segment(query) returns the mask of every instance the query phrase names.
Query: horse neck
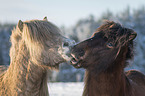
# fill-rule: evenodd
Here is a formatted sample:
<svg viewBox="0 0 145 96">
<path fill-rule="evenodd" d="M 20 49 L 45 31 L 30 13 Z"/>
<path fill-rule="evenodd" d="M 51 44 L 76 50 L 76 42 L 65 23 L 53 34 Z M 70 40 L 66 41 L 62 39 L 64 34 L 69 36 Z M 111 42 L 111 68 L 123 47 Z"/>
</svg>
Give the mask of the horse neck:
<svg viewBox="0 0 145 96">
<path fill-rule="evenodd" d="M 125 94 L 130 94 L 128 89 L 130 89 L 127 87 L 130 87 L 130 84 L 127 78 L 124 73 L 124 67 L 125 59 L 121 60 L 121 59 L 116 62 L 114 62 L 113 66 L 110 68 L 109 68 L 103 72 L 101 72 L 98 74 L 94 72 L 93 72 L 90 70 L 86 70 L 85 84 L 83 96 L 130 96 L 132 95 L 127 95 Z M 125 91 L 127 90 L 128 92 Z"/>
<path fill-rule="evenodd" d="M 124 96 L 123 93 L 124 93 L 125 81 L 124 83 L 125 79 L 122 75 L 121 77 L 116 77 L 116 74 L 111 74 L 101 73 L 97 76 L 92 76 L 95 75 L 88 71 L 86 73 L 87 75 L 86 76 L 85 89 L 83 94 L 85 94 L 82 96 Z M 121 95 L 118 95 L 119 94 Z"/>
<path fill-rule="evenodd" d="M 42 67 L 31 62 L 29 54 L 29 52 L 22 51 L 18 53 L 17 56 L 13 62 L 11 62 L 9 69 L 8 68 L 7 72 L 4 77 L 9 85 L 7 86 L 11 87 L 11 90 L 17 94 L 22 95 L 20 94 L 27 96 L 34 95 L 39 96 L 37 95 L 42 96 L 48 96 L 47 83 L 47 71 L 43 68 Z M 22 50 L 26 50 L 28 48 L 22 47 Z M 15 90 L 16 89 L 18 90 Z"/>
</svg>

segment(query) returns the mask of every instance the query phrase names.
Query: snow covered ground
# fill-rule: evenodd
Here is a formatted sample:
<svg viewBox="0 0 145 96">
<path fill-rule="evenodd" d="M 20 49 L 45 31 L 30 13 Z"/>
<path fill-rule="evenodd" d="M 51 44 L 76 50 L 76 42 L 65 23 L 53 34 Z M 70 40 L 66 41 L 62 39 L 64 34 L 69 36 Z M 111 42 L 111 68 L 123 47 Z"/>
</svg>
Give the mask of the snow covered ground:
<svg viewBox="0 0 145 96">
<path fill-rule="evenodd" d="M 82 82 L 74 82 L 64 83 L 61 82 L 57 83 L 48 83 L 48 87 L 50 96 L 82 96 L 83 89 L 84 83 Z"/>
</svg>

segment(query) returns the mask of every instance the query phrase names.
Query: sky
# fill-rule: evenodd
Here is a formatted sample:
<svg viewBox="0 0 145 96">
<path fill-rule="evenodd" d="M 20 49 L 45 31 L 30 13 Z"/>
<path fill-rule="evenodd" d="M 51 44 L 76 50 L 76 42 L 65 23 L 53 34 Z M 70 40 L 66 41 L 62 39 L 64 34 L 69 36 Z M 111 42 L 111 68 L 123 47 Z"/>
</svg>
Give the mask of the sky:
<svg viewBox="0 0 145 96">
<path fill-rule="evenodd" d="M 46 15 L 48 19 L 48 20 L 55 24 L 55 25 L 60 26 L 64 25 L 65 26 L 72 26 L 76 24 L 79 19 L 85 18 L 89 16 L 91 14 L 95 15 L 94 16 L 99 18 L 104 11 L 105 13 L 108 9 L 109 10 L 115 14 L 121 12 L 127 8 L 127 6 L 130 6 L 130 9 L 133 10 L 139 8 L 144 5 L 145 5 L 145 0 L 0 0 L 0 23 L 16 23 L 20 20 L 25 21 L 25 20 L 38 19 L 43 19 Z"/>
</svg>

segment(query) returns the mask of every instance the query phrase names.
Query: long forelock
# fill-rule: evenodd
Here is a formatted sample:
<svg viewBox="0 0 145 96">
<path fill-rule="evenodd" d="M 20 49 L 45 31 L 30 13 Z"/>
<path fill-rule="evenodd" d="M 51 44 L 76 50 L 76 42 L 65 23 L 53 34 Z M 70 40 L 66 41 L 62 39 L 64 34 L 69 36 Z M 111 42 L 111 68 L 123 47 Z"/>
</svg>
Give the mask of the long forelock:
<svg viewBox="0 0 145 96">
<path fill-rule="evenodd" d="M 56 38 L 53 38 L 57 36 L 56 35 L 60 34 L 59 31 L 59 29 L 55 26 L 49 22 L 45 21 L 31 21 L 29 22 L 27 24 L 27 22 L 24 24 L 23 35 L 26 42 L 29 41 L 27 42 L 36 43 L 40 43 L 42 44 L 46 41 L 51 41 Z"/>
<path fill-rule="evenodd" d="M 51 47 L 51 45 L 47 45 L 46 42 L 47 41 L 49 41 L 51 43 L 56 43 L 54 42 L 57 36 L 60 35 L 59 30 L 58 28 L 49 22 L 47 21 L 40 21 L 36 20 L 36 21 L 25 22 L 23 32 L 22 37 L 24 40 L 26 44 L 26 47 L 27 45 L 30 52 L 31 57 L 35 57 L 32 59 L 36 58 L 34 59 L 39 59 L 41 56 L 42 52 L 44 52 L 45 46 Z"/>
</svg>

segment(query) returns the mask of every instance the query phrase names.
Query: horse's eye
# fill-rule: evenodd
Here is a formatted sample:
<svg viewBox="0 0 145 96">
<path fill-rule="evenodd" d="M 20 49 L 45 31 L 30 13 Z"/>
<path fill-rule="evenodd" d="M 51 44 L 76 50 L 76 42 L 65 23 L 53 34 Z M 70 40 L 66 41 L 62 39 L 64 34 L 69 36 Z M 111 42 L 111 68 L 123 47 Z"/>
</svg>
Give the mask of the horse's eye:
<svg viewBox="0 0 145 96">
<path fill-rule="evenodd" d="M 113 44 L 111 43 L 107 43 L 107 47 L 109 48 L 113 48 Z"/>
</svg>

